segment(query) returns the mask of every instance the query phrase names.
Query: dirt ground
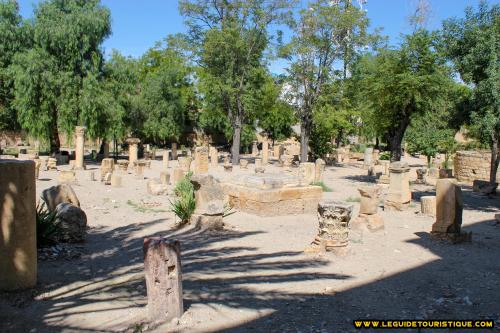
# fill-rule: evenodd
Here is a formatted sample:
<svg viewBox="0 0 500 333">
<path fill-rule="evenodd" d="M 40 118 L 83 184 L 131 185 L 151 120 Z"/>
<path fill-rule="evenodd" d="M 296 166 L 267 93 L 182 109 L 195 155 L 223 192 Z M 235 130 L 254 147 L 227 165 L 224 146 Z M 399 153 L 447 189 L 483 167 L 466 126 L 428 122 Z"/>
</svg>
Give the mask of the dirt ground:
<svg viewBox="0 0 500 333">
<path fill-rule="evenodd" d="M 24 292 L 0 294 L 0 332 L 345 332 L 360 332 L 353 327 L 353 319 L 495 319 L 498 331 L 500 326 L 500 226 L 494 219 L 494 214 L 500 212 L 500 198 L 489 198 L 472 192 L 470 186 L 463 185 L 464 197 L 463 228 L 473 233 L 472 242 L 454 245 L 430 240 L 429 235 L 434 218 L 419 215 L 419 196 L 433 194 L 433 186 L 412 185 L 414 200 L 406 212 L 381 212 L 386 230 L 373 233 L 351 232 L 349 246 L 344 254 L 307 255 L 302 252 L 313 239 L 317 230 L 317 217 L 313 214 L 264 218 L 238 212 L 226 217 L 226 231 L 199 233 L 188 227 L 178 230 L 173 229 L 176 219 L 169 209 L 168 196 L 149 196 L 146 191 L 146 180 L 136 180 L 132 174 L 123 176 L 123 188 L 114 188 L 89 180 L 90 171 L 98 171 L 99 166 L 90 164 L 86 171 L 78 172 L 78 185 L 73 186 L 87 215 L 89 228 L 86 243 L 72 245 L 64 245 L 39 252 L 37 288 Z M 185 314 L 178 320 L 159 327 L 150 327 L 146 321 L 146 294 L 143 270 L 142 238 L 157 234 L 181 241 Z M 323 197 L 353 202 L 355 217 L 359 208 L 357 187 L 374 181 L 359 164 L 326 167 L 324 180 L 333 192 L 324 192 Z M 36 192 L 56 184 L 57 171 L 41 172 Z M 210 172 L 222 178 L 253 172 L 253 164 L 246 171 L 235 167 L 233 173 L 225 173 L 219 164 L 219 170 Z M 158 160 L 145 173 L 146 178 L 159 177 L 162 162 Z M 409 159 L 413 169 L 424 162 L 417 159 Z M 282 172 L 277 167 L 269 166 L 265 172 Z M 171 161 L 170 168 L 178 162 Z"/>
</svg>

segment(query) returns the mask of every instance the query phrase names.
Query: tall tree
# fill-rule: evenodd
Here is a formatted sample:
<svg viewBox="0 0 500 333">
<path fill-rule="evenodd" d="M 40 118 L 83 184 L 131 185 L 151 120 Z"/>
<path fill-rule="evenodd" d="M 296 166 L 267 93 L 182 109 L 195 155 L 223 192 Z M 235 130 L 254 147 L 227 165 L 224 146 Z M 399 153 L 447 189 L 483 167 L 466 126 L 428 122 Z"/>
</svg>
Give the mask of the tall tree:
<svg viewBox="0 0 500 333">
<path fill-rule="evenodd" d="M 0 130 L 11 130 L 16 129 L 20 126 L 17 121 L 17 115 L 12 103 L 14 97 L 13 86 L 13 77 L 9 69 L 16 53 L 23 52 L 29 46 L 30 42 L 29 26 L 24 24 L 19 13 L 19 7 L 16 0 L 0 0 Z"/>
<path fill-rule="evenodd" d="M 309 142 L 313 125 L 313 113 L 315 106 L 323 91 L 324 86 L 335 78 L 346 77 L 349 64 L 354 58 L 355 53 L 359 52 L 359 47 L 366 45 L 368 36 L 366 32 L 368 21 L 364 11 L 359 7 L 352 4 L 352 0 L 331 1 L 327 0 L 314 0 L 309 3 L 306 9 L 301 10 L 299 20 L 292 24 L 293 36 L 289 45 L 284 49 L 284 53 L 292 63 L 288 70 L 291 81 L 290 93 L 293 95 L 301 125 L 301 161 L 307 161 Z M 335 64 L 339 61 L 343 63 L 344 70 L 339 73 L 335 68 Z"/>
<path fill-rule="evenodd" d="M 472 87 L 471 105 L 472 111 L 471 117 L 472 121 L 472 133 L 484 143 L 488 143 L 491 149 L 490 182 L 496 190 L 496 176 L 500 159 L 500 30 L 500 6 L 496 4 L 489 6 L 485 0 L 481 2 L 476 12 L 470 7 L 465 10 L 465 19 L 451 19 L 444 22 L 443 33 L 445 48 L 461 78 L 464 82 Z"/>
<path fill-rule="evenodd" d="M 21 126 L 33 135 L 49 140 L 51 153 L 57 152 L 60 146 L 59 137 L 59 129 L 69 134 L 73 132 L 75 125 L 86 125 L 90 134 L 101 135 L 101 117 L 94 112 L 102 112 L 102 108 L 96 108 L 91 104 L 95 102 L 90 96 L 96 92 L 95 80 L 99 80 L 103 61 L 100 46 L 105 38 L 110 34 L 110 11 L 102 6 L 99 0 L 47 0 L 36 7 L 32 24 L 33 36 L 33 47 L 26 52 L 16 55 L 13 67 L 15 74 L 15 104 Z"/>
<path fill-rule="evenodd" d="M 241 144 L 241 133 L 248 116 L 248 112 L 245 101 L 249 93 L 257 86 L 263 84 L 258 79 L 264 65 L 264 52 L 268 46 L 269 38 L 268 28 L 270 24 L 279 22 L 286 18 L 291 4 L 293 0 L 216 0 L 212 1 L 198 0 L 179 0 L 181 14 L 185 17 L 190 30 L 190 36 L 193 43 L 197 47 L 195 54 L 203 72 L 199 79 L 206 81 L 205 87 L 210 86 L 211 91 L 218 96 L 217 102 L 230 121 L 233 129 L 232 148 L 232 159 L 234 164 L 238 163 Z"/>
<path fill-rule="evenodd" d="M 373 127 L 376 128 L 376 132 L 383 134 L 391 152 L 391 160 L 398 162 L 401 158 L 401 145 L 405 132 L 414 116 L 430 110 L 435 110 L 441 106 L 444 100 L 448 96 L 447 92 L 452 82 L 449 68 L 445 65 L 445 60 L 436 49 L 436 35 L 425 30 L 417 30 L 411 35 L 406 36 L 404 41 L 399 50 L 388 50 L 382 51 L 374 57 L 369 56 L 359 63 L 364 69 L 359 69 L 355 72 L 365 78 L 360 81 L 365 86 L 364 98 L 369 104 L 370 114 L 363 117 L 376 123 Z"/>
</svg>

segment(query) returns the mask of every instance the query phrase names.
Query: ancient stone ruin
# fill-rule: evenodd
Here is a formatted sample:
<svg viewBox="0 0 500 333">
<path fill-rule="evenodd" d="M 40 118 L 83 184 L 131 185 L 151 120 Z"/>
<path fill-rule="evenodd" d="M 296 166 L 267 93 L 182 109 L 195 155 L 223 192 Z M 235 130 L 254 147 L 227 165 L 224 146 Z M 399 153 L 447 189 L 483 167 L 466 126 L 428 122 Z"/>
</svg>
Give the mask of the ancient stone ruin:
<svg viewBox="0 0 500 333">
<path fill-rule="evenodd" d="M 365 186 L 358 188 L 358 190 L 361 196 L 360 205 L 360 209 L 358 217 L 354 220 L 352 224 L 358 226 L 366 227 L 369 231 L 375 231 L 380 230 L 384 228 L 384 223 L 382 218 L 378 212 L 378 207 L 380 198 L 380 194 L 381 190 L 379 186 Z"/>
<path fill-rule="evenodd" d="M 194 213 L 191 217 L 191 222 L 199 229 L 204 229 L 219 230 L 223 228 L 224 202 L 224 194 L 223 189 L 219 181 L 211 175 L 195 175 L 191 177 L 191 182 L 194 186 L 195 194 L 196 208 Z"/>
<path fill-rule="evenodd" d="M 410 169 L 407 163 L 403 162 L 395 162 L 390 165 L 389 169 L 390 175 L 390 183 L 388 192 L 386 198 L 384 202 L 384 209 L 389 210 L 396 210 L 401 211 L 407 208 L 411 200 L 411 193 L 409 185 L 409 173 Z"/>
</svg>

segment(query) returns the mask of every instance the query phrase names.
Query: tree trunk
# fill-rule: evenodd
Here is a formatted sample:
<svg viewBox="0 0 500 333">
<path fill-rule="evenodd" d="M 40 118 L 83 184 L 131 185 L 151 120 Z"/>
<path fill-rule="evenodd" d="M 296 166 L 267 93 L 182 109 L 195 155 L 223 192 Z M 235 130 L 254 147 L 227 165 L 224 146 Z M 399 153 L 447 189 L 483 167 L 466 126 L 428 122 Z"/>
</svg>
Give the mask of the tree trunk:
<svg viewBox="0 0 500 333">
<path fill-rule="evenodd" d="M 307 162 L 308 160 L 308 148 L 310 133 L 310 127 L 308 130 L 308 126 L 307 122 L 303 121 L 301 123 L 300 144 L 300 161 L 303 162 Z"/>
<path fill-rule="evenodd" d="M 238 165 L 239 163 L 239 159 L 241 140 L 241 119 L 238 113 L 233 123 L 234 129 L 232 146 L 231 150 L 232 158 L 232 164 L 234 165 Z"/>
<path fill-rule="evenodd" d="M 499 141 L 496 135 L 492 135 L 491 154 L 490 175 L 490 183 L 492 186 L 492 193 L 496 193 L 496 177 L 500 160 L 500 153 L 498 145 Z"/>
<path fill-rule="evenodd" d="M 376 136 L 375 148 L 374 146 L 374 148 L 378 150 L 380 150 L 380 142 L 378 136 Z"/>
<path fill-rule="evenodd" d="M 50 134 L 49 142 L 50 146 L 50 152 L 51 156 L 52 156 L 60 152 L 60 143 L 59 134 L 58 130 L 57 125 L 53 125 Z"/>
<path fill-rule="evenodd" d="M 336 146 L 338 149 L 341 145 L 341 144 L 343 137 L 343 132 L 344 131 L 340 130 L 339 131 L 336 138 Z"/>
<path fill-rule="evenodd" d="M 402 136 L 397 135 L 392 136 L 390 140 L 391 152 L 391 162 L 399 161 L 401 160 L 402 152 L 401 150 Z"/>
<path fill-rule="evenodd" d="M 404 135 L 407 128 L 410 122 L 410 114 L 413 113 L 408 111 L 404 113 L 407 115 L 399 120 L 399 124 L 395 125 L 398 127 L 393 127 L 387 135 L 388 143 L 390 147 L 391 155 L 391 162 L 397 161 L 401 161 L 402 151 L 401 146 Z"/>
</svg>

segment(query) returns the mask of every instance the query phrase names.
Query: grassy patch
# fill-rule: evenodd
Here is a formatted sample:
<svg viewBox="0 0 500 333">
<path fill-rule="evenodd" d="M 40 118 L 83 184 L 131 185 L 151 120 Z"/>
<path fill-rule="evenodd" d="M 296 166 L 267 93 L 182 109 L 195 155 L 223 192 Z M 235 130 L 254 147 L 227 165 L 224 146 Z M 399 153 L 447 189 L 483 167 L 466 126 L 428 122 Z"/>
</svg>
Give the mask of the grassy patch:
<svg viewBox="0 0 500 333">
<path fill-rule="evenodd" d="M 360 202 L 361 198 L 359 197 L 349 197 L 344 201 L 349 202 Z"/>
<path fill-rule="evenodd" d="M 153 207 L 149 207 L 143 203 L 136 203 L 128 199 L 127 204 L 130 206 L 137 212 L 144 213 L 155 213 L 168 212 L 168 210 L 152 208 Z"/>
<path fill-rule="evenodd" d="M 317 181 L 319 182 L 314 182 L 310 185 L 319 186 L 322 188 L 323 192 L 332 192 L 332 189 L 327 186 L 323 181 Z"/>
</svg>

